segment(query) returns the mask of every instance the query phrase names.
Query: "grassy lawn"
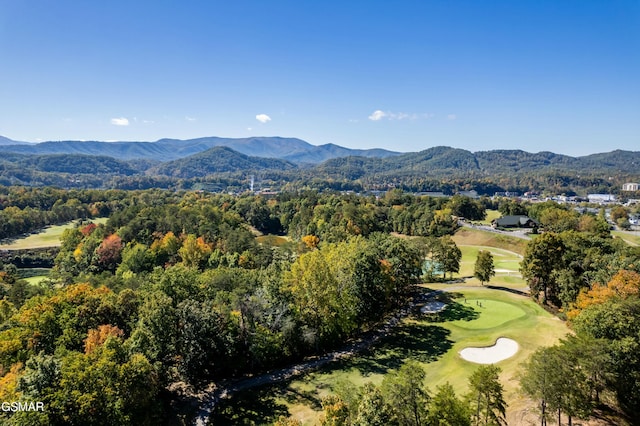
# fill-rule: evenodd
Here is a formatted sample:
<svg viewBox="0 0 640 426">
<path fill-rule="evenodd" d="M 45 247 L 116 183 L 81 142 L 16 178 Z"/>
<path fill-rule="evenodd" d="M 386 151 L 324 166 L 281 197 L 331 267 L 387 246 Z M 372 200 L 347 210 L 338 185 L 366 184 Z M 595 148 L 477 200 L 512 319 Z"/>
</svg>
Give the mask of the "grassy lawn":
<svg viewBox="0 0 640 426">
<path fill-rule="evenodd" d="M 480 221 L 473 221 L 474 223 L 476 222 L 480 223 L 484 225 L 491 225 L 492 220 L 502 217 L 502 214 L 497 210 L 486 210 L 486 217 L 484 220 Z"/>
<path fill-rule="evenodd" d="M 611 233 L 614 237 L 623 239 L 624 241 L 633 246 L 639 246 L 640 244 L 640 231 L 638 232 L 630 232 L 612 231 Z"/>
<path fill-rule="evenodd" d="M 346 360 L 334 363 L 298 379 L 259 389 L 254 389 L 238 394 L 211 419 L 212 424 L 266 424 L 282 415 L 291 415 L 308 425 L 317 424 L 321 399 L 346 382 L 359 386 L 369 381 L 379 384 L 387 371 L 398 368 L 408 359 L 414 359 L 423 364 L 427 373 L 427 383 L 432 392 L 439 385 L 449 382 L 454 386 L 458 395 L 466 394 L 468 377 L 478 366 L 459 357 L 459 351 L 470 346 L 491 346 L 500 337 L 508 337 L 517 341 L 521 348 L 515 356 L 497 364 L 503 370 L 501 381 L 505 389 L 504 394 L 512 416 L 518 416 L 528 405 L 518 392 L 517 376 L 520 364 L 538 347 L 551 345 L 568 332 L 566 325 L 525 297 L 503 291 L 474 286 L 468 286 L 439 284 L 428 287 L 454 289 L 456 293 L 446 293 L 440 296 L 449 305 L 442 313 L 409 318 L 398 327 L 395 332 L 380 341 L 368 351 Z"/>
<path fill-rule="evenodd" d="M 490 251 L 493 257 L 495 272 L 508 272 L 517 273 L 519 270 L 521 258 L 517 253 L 510 251 L 488 246 L 478 246 L 458 245 L 462 253 L 459 276 L 466 277 L 473 276 L 475 263 L 480 250 Z"/>
<path fill-rule="evenodd" d="M 256 237 L 256 241 L 259 243 L 268 245 L 274 247 L 280 247 L 290 242 L 289 238 L 285 236 L 281 236 L 268 234 L 269 235 L 261 235 Z"/>
<path fill-rule="evenodd" d="M 29 235 L 23 238 L 12 240 L 11 242 L 4 244 L 0 244 L 0 249 L 27 249 L 49 247 L 55 247 L 61 245 L 60 238 L 65 229 L 73 228 L 77 223 L 76 220 L 60 225 L 56 225 L 47 227 L 35 234 Z M 98 218 L 91 221 L 97 224 L 104 224 L 109 218 Z"/>
<path fill-rule="evenodd" d="M 523 239 L 508 235 L 491 232 L 479 229 L 465 228 L 458 229 L 452 239 L 456 242 L 457 245 L 465 245 L 486 246 L 504 249 L 516 253 L 520 255 L 524 255 L 525 249 L 528 241 Z"/>
<path fill-rule="evenodd" d="M 18 270 L 19 277 L 24 280 L 31 285 L 39 285 L 41 281 L 48 277 L 51 270 L 50 268 L 24 268 Z"/>
</svg>

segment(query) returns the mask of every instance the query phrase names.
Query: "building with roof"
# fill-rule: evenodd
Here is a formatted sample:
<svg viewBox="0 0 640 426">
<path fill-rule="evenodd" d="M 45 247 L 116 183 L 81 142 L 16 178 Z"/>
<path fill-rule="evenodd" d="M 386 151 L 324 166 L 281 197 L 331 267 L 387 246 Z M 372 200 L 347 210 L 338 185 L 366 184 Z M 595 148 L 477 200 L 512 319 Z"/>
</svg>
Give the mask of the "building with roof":
<svg viewBox="0 0 640 426">
<path fill-rule="evenodd" d="M 531 229 L 539 227 L 539 223 L 533 219 L 525 215 L 511 215 L 492 220 L 492 226 L 495 228 L 531 228 Z"/>
</svg>

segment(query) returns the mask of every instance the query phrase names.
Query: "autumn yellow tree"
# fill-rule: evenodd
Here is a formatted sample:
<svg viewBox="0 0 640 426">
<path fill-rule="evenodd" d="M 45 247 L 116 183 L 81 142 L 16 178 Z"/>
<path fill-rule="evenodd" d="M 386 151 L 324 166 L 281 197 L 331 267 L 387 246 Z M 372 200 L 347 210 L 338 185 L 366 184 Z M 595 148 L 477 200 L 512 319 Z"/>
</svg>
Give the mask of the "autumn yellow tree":
<svg viewBox="0 0 640 426">
<path fill-rule="evenodd" d="M 598 283 L 594 284 L 592 288 L 588 290 L 584 289 L 581 291 L 571 309 L 567 314 L 569 320 L 573 319 L 584 309 L 590 306 L 603 303 L 610 299 L 615 298 L 626 299 L 631 296 L 640 294 L 640 274 L 634 271 L 620 270 L 605 286 Z"/>
</svg>

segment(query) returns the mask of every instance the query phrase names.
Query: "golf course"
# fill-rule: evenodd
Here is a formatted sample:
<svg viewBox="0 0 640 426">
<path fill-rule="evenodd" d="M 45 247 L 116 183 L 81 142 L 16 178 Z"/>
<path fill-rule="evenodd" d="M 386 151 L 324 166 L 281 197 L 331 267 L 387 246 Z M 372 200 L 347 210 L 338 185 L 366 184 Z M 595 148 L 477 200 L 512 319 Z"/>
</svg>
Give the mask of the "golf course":
<svg viewBox="0 0 640 426">
<path fill-rule="evenodd" d="M 74 220 L 63 224 L 50 226 L 39 231 L 23 237 L 5 241 L 0 244 L 0 250 L 24 250 L 37 249 L 51 247 L 57 247 L 61 245 L 61 238 L 64 231 L 77 226 L 79 220 Z M 25 279 L 30 284 L 37 285 L 48 276 L 50 269 L 44 268 L 28 268 L 20 271 L 21 278 Z M 100 218 L 92 219 L 91 222 L 98 224 L 105 224 L 109 218 Z"/>
<path fill-rule="evenodd" d="M 210 419 L 211 424 L 268 424 L 281 416 L 291 416 L 307 425 L 318 424 L 322 399 L 349 383 L 358 386 L 370 381 L 379 385 L 387 372 L 398 368 L 409 359 L 417 360 L 425 369 L 427 386 L 433 391 L 439 386 L 449 381 L 458 395 L 464 395 L 468 389 L 468 378 L 480 364 L 463 359 L 460 351 L 469 350 L 484 353 L 482 357 L 497 355 L 496 365 L 503 370 L 500 377 L 507 404 L 507 419 L 509 424 L 520 424 L 536 417 L 531 411 L 532 404 L 519 393 L 518 375 L 521 365 L 533 351 L 542 346 L 550 346 L 567 334 L 568 329 L 564 323 L 534 303 L 526 294 L 527 288 L 518 271 L 525 241 L 515 239 L 511 243 L 508 236 L 481 231 L 464 229 L 465 235 L 456 235 L 456 241 L 462 252 L 460 273 L 453 276 L 455 283 L 423 283 L 421 289 L 429 294 L 429 301 L 444 304 L 444 310 L 432 313 L 422 313 L 417 308 L 390 332 L 364 351 L 345 359 L 330 363 L 313 372 L 282 382 L 237 393 L 227 400 L 223 400 Z M 475 259 L 479 250 L 489 250 L 493 255 L 496 274 L 487 287 L 472 277 Z M 489 348 L 487 354 L 482 348 Z"/>
<path fill-rule="evenodd" d="M 61 245 L 61 236 L 65 230 L 76 226 L 78 222 L 77 219 L 63 224 L 49 226 L 39 231 L 21 238 L 17 238 L 9 241 L 3 241 L 0 245 L 0 249 L 9 250 L 30 249 L 48 247 L 56 247 Z M 90 221 L 97 224 L 104 224 L 109 219 L 105 217 L 93 219 Z"/>
</svg>

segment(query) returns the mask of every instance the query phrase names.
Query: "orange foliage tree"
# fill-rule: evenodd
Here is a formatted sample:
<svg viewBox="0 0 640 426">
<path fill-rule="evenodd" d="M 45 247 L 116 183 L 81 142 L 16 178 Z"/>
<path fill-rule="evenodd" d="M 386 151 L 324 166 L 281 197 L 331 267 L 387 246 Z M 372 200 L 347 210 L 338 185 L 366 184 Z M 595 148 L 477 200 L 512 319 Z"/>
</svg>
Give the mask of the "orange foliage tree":
<svg viewBox="0 0 640 426">
<path fill-rule="evenodd" d="M 590 306 L 603 303 L 609 299 L 616 298 L 626 299 L 632 296 L 640 294 L 640 274 L 633 271 L 621 270 L 611 279 L 607 285 L 603 285 L 596 283 L 590 290 L 582 289 L 571 309 L 567 314 L 569 320 L 573 319 L 584 309 Z"/>
<path fill-rule="evenodd" d="M 98 347 L 102 345 L 109 337 L 117 337 L 122 338 L 124 334 L 123 330 L 115 326 L 109 324 L 100 325 L 97 329 L 91 329 L 88 331 L 88 335 L 85 341 L 85 354 L 89 354 Z"/>
</svg>

